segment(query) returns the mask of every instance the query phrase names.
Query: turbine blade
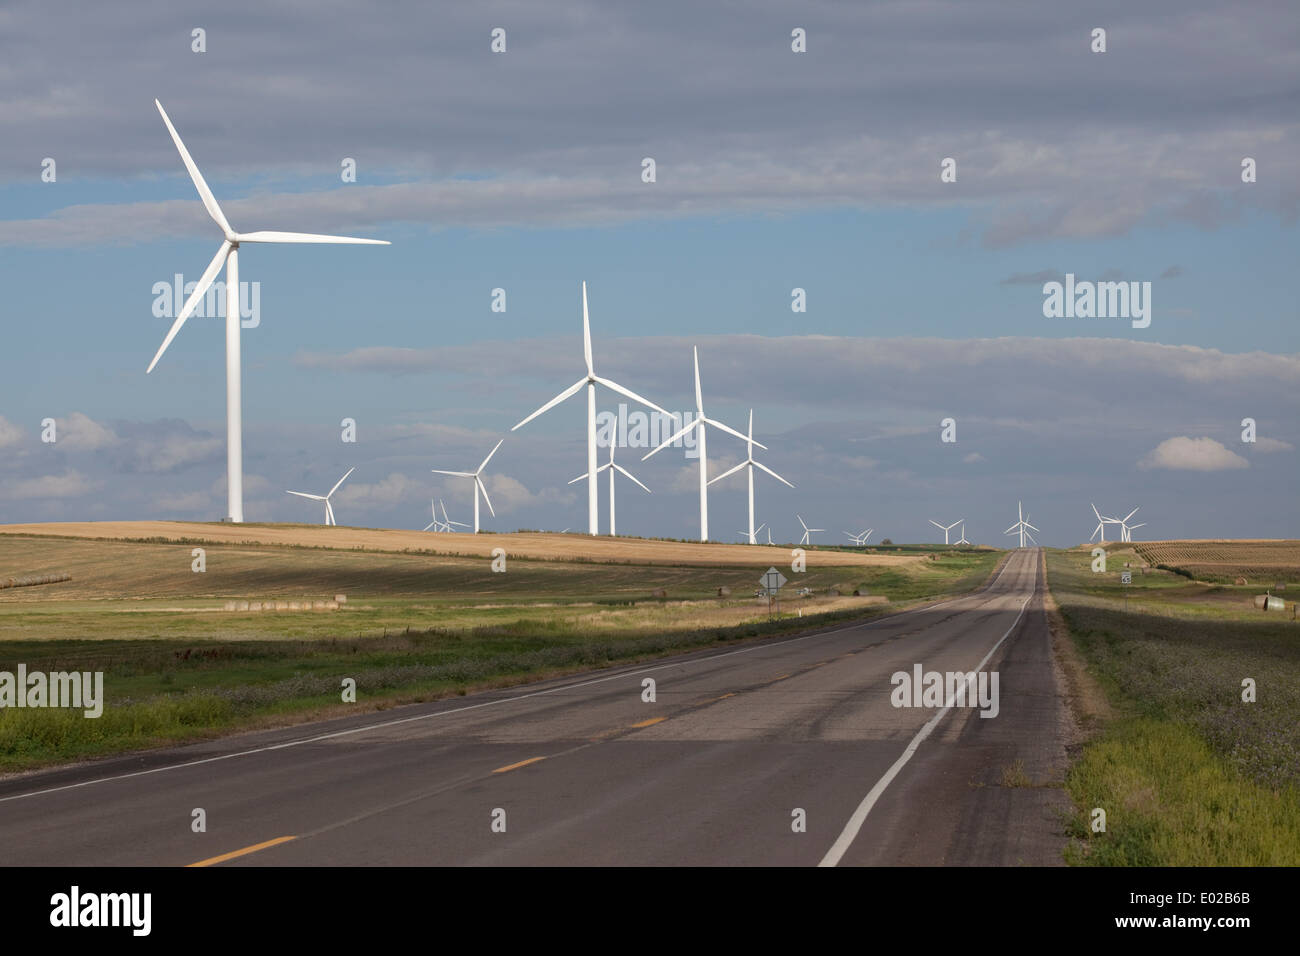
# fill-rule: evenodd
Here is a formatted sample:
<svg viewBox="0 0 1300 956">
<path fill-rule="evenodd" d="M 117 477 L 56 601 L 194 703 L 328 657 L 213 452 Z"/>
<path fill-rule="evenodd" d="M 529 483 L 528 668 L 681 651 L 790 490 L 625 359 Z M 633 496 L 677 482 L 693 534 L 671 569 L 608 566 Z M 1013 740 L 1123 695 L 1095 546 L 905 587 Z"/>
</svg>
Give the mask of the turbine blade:
<svg viewBox="0 0 1300 956">
<path fill-rule="evenodd" d="M 491 516 L 496 517 L 489 497 L 485 485 L 477 475 L 473 475 L 478 490 L 482 492 L 485 503 L 488 505 Z"/>
<path fill-rule="evenodd" d="M 643 457 L 643 461 L 647 459 L 683 436 L 693 428 L 698 426 L 700 419 L 695 419 L 667 439 L 654 449 Z"/>
<path fill-rule="evenodd" d="M 742 461 L 741 463 L 708 481 L 709 485 L 722 480 L 738 472 L 751 463 L 748 461 Z"/>
<path fill-rule="evenodd" d="M 706 424 L 717 428 L 747 442 L 751 442 L 755 446 L 768 451 L 767 447 L 730 427 L 720 422 L 707 418 L 704 419 Z"/>
<path fill-rule="evenodd" d="M 437 524 L 436 519 L 435 521 L 426 526 L 423 531 L 427 532 L 428 531 Z"/>
<path fill-rule="evenodd" d="M 588 473 L 584 473 L 570 480 L 567 484 L 573 484 L 578 482 L 589 478 Z"/>
<path fill-rule="evenodd" d="M 504 439 L 498 441 L 497 445 L 493 449 L 483 461 L 475 474 L 480 474 L 484 469 L 490 460 L 503 443 Z"/>
<path fill-rule="evenodd" d="M 188 171 L 202 201 L 210 216 L 222 230 L 225 237 L 229 237 L 234 233 L 214 196 L 159 101 L 155 98 L 155 103 Z"/>
<path fill-rule="evenodd" d="M 1026 528 L 1035 531 L 1041 531 L 1038 529 L 1027 521 L 1024 523 Z"/>
<path fill-rule="evenodd" d="M 326 496 L 328 499 L 339 488 L 351 473 L 355 470 L 355 466 L 349 469 L 347 473 L 337 482 Z"/>
<path fill-rule="evenodd" d="M 390 245 L 390 241 L 351 237 L 276 231 L 257 231 L 244 234 L 236 234 L 235 238 L 237 242 L 266 243 L 301 243 L 324 244 L 375 244 Z"/>
<path fill-rule="evenodd" d="M 588 379 L 584 378 L 565 390 L 514 426 L 511 430 L 516 430 L 578 392 L 586 384 Z"/>
<path fill-rule="evenodd" d="M 323 496 L 293 491 L 287 491 L 286 493 L 314 500 L 325 500 Z"/>
<path fill-rule="evenodd" d="M 222 243 L 217 253 L 205 271 L 181 310 L 145 373 L 150 373 L 204 295 L 225 263 L 226 256 L 233 245 L 227 240 Z"/>
<path fill-rule="evenodd" d="M 1140 510 L 1140 508 L 1135 508 L 1123 519 L 1122 519 L 1125 523 L 1134 516 L 1137 510 Z"/>
<path fill-rule="evenodd" d="M 796 487 L 790 482 L 766 466 L 759 462 L 753 461 L 753 465 L 790 487 L 793 488 Z"/>
<path fill-rule="evenodd" d="M 593 376 L 596 382 L 610 389 L 634 400 L 654 410 L 666 415 L 671 415 L 671 413 L 634 392 L 610 380 L 597 376 Z"/>
<path fill-rule="evenodd" d="M 649 493 L 652 493 L 650 489 L 623 467 L 618 465 L 613 466 L 617 471 L 625 476 Z"/>
<path fill-rule="evenodd" d="M 593 360 L 589 320 L 586 283 L 584 279 L 582 283 L 583 313 L 584 354 L 587 370 L 589 377 L 594 377 Z"/>
<path fill-rule="evenodd" d="M 325 503 L 327 515 L 327 523 L 332 526 L 336 526 L 337 524 L 335 516 L 330 502 L 328 498 L 325 498 Z"/>
<path fill-rule="evenodd" d="M 697 411 L 700 417 L 703 417 L 702 398 L 702 393 L 700 381 L 698 355 L 698 347 L 693 347 L 694 363 L 695 396 L 696 396 Z"/>
<path fill-rule="evenodd" d="M 929 519 L 929 523 L 942 530 L 943 526 L 937 522 L 936 523 L 933 519 Z"/>
<path fill-rule="evenodd" d="M 468 477 L 473 478 L 477 476 L 474 473 L 455 471 L 440 470 L 436 469 L 431 469 L 432 472 L 456 477 Z"/>
</svg>

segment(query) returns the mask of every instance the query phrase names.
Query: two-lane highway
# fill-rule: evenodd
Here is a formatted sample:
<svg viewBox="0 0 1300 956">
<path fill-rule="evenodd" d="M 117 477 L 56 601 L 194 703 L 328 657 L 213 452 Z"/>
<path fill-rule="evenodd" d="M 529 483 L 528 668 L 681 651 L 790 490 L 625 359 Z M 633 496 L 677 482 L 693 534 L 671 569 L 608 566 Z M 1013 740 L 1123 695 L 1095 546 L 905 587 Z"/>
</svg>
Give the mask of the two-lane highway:
<svg viewBox="0 0 1300 956">
<path fill-rule="evenodd" d="M 127 865 L 676 864 L 1059 863 L 1059 788 L 1003 785 L 1018 780 L 1047 783 L 1064 768 L 1060 704 L 1042 605 L 1040 552 L 1013 551 L 989 587 L 969 595 L 869 622 L 790 639 L 767 641 L 288 730 L 256 734 L 0 782 L 0 839 L 6 864 Z M 983 719 L 973 707 L 895 707 L 891 674 L 926 672 L 998 671 L 998 716 Z M 206 814 L 206 832 L 192 832 L 193 810 Z M 647 679 L 654 680 L 654 701 L 645 701 Z"/>
</svg>

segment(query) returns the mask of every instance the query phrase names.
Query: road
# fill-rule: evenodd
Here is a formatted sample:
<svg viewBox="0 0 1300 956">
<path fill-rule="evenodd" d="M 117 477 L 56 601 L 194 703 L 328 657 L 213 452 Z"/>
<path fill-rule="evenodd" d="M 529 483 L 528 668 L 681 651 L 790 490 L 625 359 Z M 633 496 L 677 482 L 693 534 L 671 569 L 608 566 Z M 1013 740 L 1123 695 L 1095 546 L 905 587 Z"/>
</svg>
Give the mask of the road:
<svg viewBox="0 0 1300 956">
<path fill-rule="evenodd" d="M 876 620 L 797 637 L 741 645 L 345 719 L 260 733 L 0 781 L 0 863 L 11 865 L 923 865 L 1039 865 L 1060 863 L 1062 791 L 1042 784 L 1059 778 L 1065 764 L 1062 712 L 1043 607 L 1040 551 L 1013 551 L 991 585 L 970 595 Z M 982 719 L 977 708 L 894 707 L 892 673 L 997 670 L 1000 695 L 998 716 Z M 193 812 L 204 810 L 207 831 L 193 832 Z M 655 681 L 655 701 L 643 700 L 645 679 Z"/>
</svg>

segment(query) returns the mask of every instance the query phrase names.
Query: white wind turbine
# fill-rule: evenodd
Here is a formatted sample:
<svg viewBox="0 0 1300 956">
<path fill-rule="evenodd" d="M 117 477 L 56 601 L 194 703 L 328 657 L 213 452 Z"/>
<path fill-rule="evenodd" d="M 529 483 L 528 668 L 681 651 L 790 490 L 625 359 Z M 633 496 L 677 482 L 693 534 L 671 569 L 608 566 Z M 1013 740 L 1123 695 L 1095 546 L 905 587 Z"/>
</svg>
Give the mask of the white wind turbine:
<svg viewBox="0 0 1300 956">
<path fill-rule="evenodd" d="M 1030 541 L 1036 545 L 1036 541 L 1028 533 L 1029 530 L 1036 531 L 1041 531 L 1027 521 L 1027 516 L 1023 513 L 1022 504 L 1018 501 L 1018 521 L 1004 532 L 1006 534 L 1019 534 L 1019 547 L 1025 547 L 1025 538 L 1028 537 Z"/>
<path fill-rule="evenodd" d="M 961 531 L 961 535 L 958 541 L 953 543 L 955 545 L 968 545 L 971 543 L 965 538 L 964 529 L 964 520 L 963 520 L 960 531 Z"/>
<path fill-rule="evenodd" d="M 1110 517 L 1101 516 L 1093 503 L 1091 506 L 1094 513 L 1098 520 L 1097 526 L 1090 537 L 1089 541 L 1096 537 L 1100 536 L 1100 543 L 1105 543 L 1104 532 L 1104 526 L 1107 524 L 1120 524 L 1121 522 L 1117 519 Z"/>
<path fill-rule="evenodd" d="M 475 534 L 479 533 L 480 523 L 479 496 L 481 492 L 484 502 L 488 505 L 490 513 L 495 517 L 494 511 L 482 480 L 481 475 L 487 464 L 505 440 L 502 438 L 474 472 L 463 472 L 431 469 L 435 473 L 456 477 L 469 478 L 473 480 L 473 493 L 474 514 L 473 529 Z"/>
<path fill-rule="evenodd" d="M 588 410 L 587 423 L 587 476 L 589 480 L 588 494 L 589 534 L 598 535 L 598 505 L 596 475 L 598 471 L 597 462 L 595 385 L 600 384 L 664 415 L 670 413 L 626 388 L 610 380 L 597 376 L 594 371 L 586 287 L 585 280 L 582 285 L 584 353 L 586 368 L 586 376 L 559 394 L 514 426 L 511 431 L 516 430 L 578 392 L 586 385 Z"/>
<path fill-rule="evenodd" d="M 750 532 L 742 530 L 735 533 L 740 537 L 750 538 Z M 766 527 L 766 523 L 762 523 L 754 530 L 753 534 L 756 535 Z M 757 543 L 752 541 L 749 543 Z M 770 538 L 770 531 L 769 533 L 769 540 Z"/>
<path fill-rule="evenodd" d="M 435 503 L 431 501 L 433 521 L 427 526 L 423 530 L 427 532 L 432 529 L 436 532 L 445 532 L 449 533 L 453 530 L 452 526 L 469 527 L 464 523 L 451 521 L 448 517 L 445 507 L 439 497 Z M 438 517 L 438 507 L 441 506 L 443 515 L 441 522 Z"/>
<path fill-rule="evenodd" d="M 864 546 L 868 538 L 874 531 L 874 529 L 868 529 L 857 534 L 855 534 L 845 531 L 844 534 L 853 540 L 855 546 L 859 547 Z"/>
<path fill-rule="evenodd" d="M 928 521 L 930 523 L 944 532 L 945 538 L 945 545 L 949 545 L 949 532 L 964 521 L 964 519 L 959 519 L 948 526 L 944 526 L 931 519 Z"/>
<path fill-rule="evenodd" d="M 325 502 L 325 525 L 330 526 L 336 525 L 335 517 L 330 500 L 332 496 L 355 469 L 355 465 L 339 480 L 327 494 L 323 496 L 293 491 L 287 491 L 287 493 L 305 498 Z"/>
<path fill-rule="evenodd" d="M 773 543 L 771 537 L 771 531 L 770 524 L 767 528 L 767 544 L 772 545 Z"/>
<path fill-rule="evenodd" d="M 242 475 L 242 438 L 240 330 L 241 326 L 238 268 L 238 253 L 241 243 L 390 244 L 381 240 L 287 232 L 263 231 L 241 234 L 233 230 L 162 106 L 154 100 L 209 215 L 222 230 L 224 237 L 221 246 L 181 309 L 147 370 L 150 373 L 225 265 L 227 409 L 227 467 L 228 521 L 243 522 Z"/>
<path fill-rule="evenodd" d="M 713 484 L 734 474 L 743 468 L 747 470 L 748 486 L 748 512 L 749 522 L 748 543 L 752 545 L 757 544 L 756 536 L 759 529 L 754 528 L 754 468 L 760 469 L 790 487 L 794 485 L 761 463 L 753 459 L 753 447 L 755 443 L 752 437 L 753 427 L 753 413 L 751 408 L 749 416 L 749 425 L 747 439 L 747 458 L 739 464 L 709 481 L 708 484 Z"/>
<path fill-rule="evenodd" d="M 1127 523 L 1134 515 L 1140 506 L 1134 508 L 1131 512 L 1122 519 L 1113 519 L 1112 523 L 1118 523 L 1121 527 L 1121 542 L 1132 542 L 1131 534 L 1132 530 L 1144 526 L 1146 522 L 1134 525 L 1130 525 Z"/>
<path fill-rule="evenodd" d="M 643 457 L 643 461 L 684 436 L 694 429 L 697 433 L 697 446 L 699 463 L 700 541 L 708 541 L 707 472 L 706 433 L 705 425 L 712 426 L 765 450 L 766 446 L 752 439 L 752 435 L 746 436 L 724 424 L 706 417 L 703 410 L 698 357 L 698 347 L 693 347 L 696 407 L 696 418 L 687 424 Z"/>
<path fill-rule="evenodd" d="M 813 528 L 809 528 L 798 513 L 796 516 L 803 528 L 804 533 L 800 542 L 801 545 L 810 545 L 810 534 L 816 532 L 824 532 L 826 529 Z"/>
<path fill-rule="evenodd" d="M 615 444 L 611 440 L 609 462 L 597 468 L 597 473 L 609 470 L 609 536 L 616 536 L 615 480 L 615 473 L 621 473 L 649 493 L 650 489 L 624 468 L 614 462 Z M 590 480 L 590 475 L 584 474 L 576 477 L 567 483 L 572 484 L 584 480 Z"/>
</svg>

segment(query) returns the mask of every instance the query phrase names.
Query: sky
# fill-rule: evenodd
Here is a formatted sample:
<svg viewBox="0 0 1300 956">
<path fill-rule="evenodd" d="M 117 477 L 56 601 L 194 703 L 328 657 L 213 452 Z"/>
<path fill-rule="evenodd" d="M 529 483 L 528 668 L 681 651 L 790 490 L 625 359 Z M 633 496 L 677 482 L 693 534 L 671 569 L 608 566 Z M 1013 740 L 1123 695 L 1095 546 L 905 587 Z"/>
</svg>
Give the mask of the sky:
<svg viewBox="0 0 1300 956">
<path fill-rule="evenodd" d="M 757 516 L 780 542 L 799 538 L 798 514 L 828 542 L 867 528 L 896 541 L 942 540 L 929 521 L 965 520 L 969 540 L 1002 545 L 1022 500 L 1045 545 L 1084 542 L 1097 524 L 1090 507 L 1147 522 L 1136 538 L 1300 537 L 1296 484 L 1300 430 L 1300 317 L 1294 290 L 1300 186 L 1300 12 L 1293 4 L 948 2 L 508 3 L 246 3 L 208 4 L 12 2 L 0 9 L 0 522 L 131 519 L 219 520 L 226 513 L 224 320 L 193 316 L 149 375 L 144 373 L 176 314 L 163 289 L 197 279 L 221 243 L 152 101 L 159 98 L 235 229 L 323 232 L 391 240 L 392 246 L 243 245 L 239 269 L 253 314 L 242 331 L 245 515 L 249 521 L 321 521 L 324 509 L 285 490 L 322 493 L 355 465 L 333 502 L 340 524 L 421 529 L 439 496 L 453 519 L 470 521 L 470 484 L 430 470 L 471 470 L 505 437 L 483 476 L 497 515 L 482 514 L 485 530 L 585 528 L 585 404 L 579 395 L 513 433 L 510 427 L 583 375 L 580 287 L 587 281 L 596 370 L 674 413 L 695 413 L 692 348 L 699 348 L 705 414 L 743 432 L 753 410 L 757 458 L 796 486 L 757 476 Z M 647 536 L 698 536 L 698 461 L 684 448 L 620 447 L 616 459 L 651 489 L 618 485 L 618 531 Z M 1045 284 L 1073 281 L 1138 283 L 1150 319 L 1045 316 Z M 734 541 L 747 520 L 743 474 L 710 487 L 710 537 Z M 745 460 L 746 444 L 718 431 L 707 438 L 710 478 Z M 617 413 L 619 396 L 599 392 L 599 409 Z M 607 484 L 601 476 L 601 528 L 607 530 Z"/>
</svg>

